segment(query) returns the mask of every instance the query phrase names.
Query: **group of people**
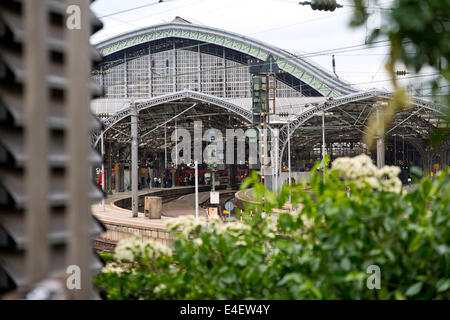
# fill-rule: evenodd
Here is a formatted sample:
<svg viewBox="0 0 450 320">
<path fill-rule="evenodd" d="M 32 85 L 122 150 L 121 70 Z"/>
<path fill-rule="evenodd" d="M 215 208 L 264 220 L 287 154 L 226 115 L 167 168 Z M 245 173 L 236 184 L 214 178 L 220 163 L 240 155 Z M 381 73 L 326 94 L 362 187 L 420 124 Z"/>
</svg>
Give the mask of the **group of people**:
<svg viewBox="0 0 450 320">
<path fill-rule="evenodd" d="M 191 174 L 186 174 L 183 176 L 180 175 L 178 178 L 178 185 L 183 186 L 194 185 L 195 183 L 194 176 Z M 201 175 L 199 180 L 201 181 L 202 178 L 202 176 Z M 202 184 L 201 182 L 199 183 Z"/>
</svg>

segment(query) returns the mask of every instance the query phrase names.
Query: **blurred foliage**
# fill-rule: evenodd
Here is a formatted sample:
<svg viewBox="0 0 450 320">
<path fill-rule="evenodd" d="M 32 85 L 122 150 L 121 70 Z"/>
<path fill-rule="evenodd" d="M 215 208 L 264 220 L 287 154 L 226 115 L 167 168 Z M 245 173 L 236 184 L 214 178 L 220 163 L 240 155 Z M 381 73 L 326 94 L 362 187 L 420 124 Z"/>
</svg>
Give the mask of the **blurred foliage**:
<svg viewBox="0 0 450 320">
<path fill-rule="evenodd" d="M 376 134 L 377 126 L 382 125 L 387 129 L 395 112 L 408 108 L 409 100 L 405 90 L 396 82 L 395 68 L 402 64 L 416 73 L 420 72 L 426 67 L 430 67 L 441 75 L 430 83 L 434 95 L 439 91 L 444 97 L 446 119 L 450 124 L 450 0 L 393 0 L 390 6 L 385 1 L 373 0 L 353 0 L 355 8 L 351 22 L 351 26 L 362 26 L 366 24 L 372 10 L 379 6 L 382 18 L 381 28 L 372 29 L 368 42 L 372 43 L 377 40 L 389 39 L 390 45 L 390 51 L 389 60 L 385 66 L 391 77 L 394 90 L 394 96 L 386 110 L 387 115 L 383 120 L 383 124 L 373 118 L 370 122 L 366 142 L 369 146 L 373 145 L 373 138 Z M 431 144 L 435 145 L 445 139 L 450 133 L 450 128 L 438 128 L 431 138 Z"/>
<path fill-rule="evenodd" d="M 306 181 L 291 187 L 285 185 L 277 194 L 266 189 L 254 171 L 242 187 L 253 185 L 254 197 L 260 204 L 249 205 L 242 217 L 243 221 L 221 225 L 211 220 L 208 224 L 192 221 L 188 226 L 180 224 L 180 232 L 175 233 L 177 238 L 171 245 L 172 253 L 159 255 L 135 254 L 129 262 L 120 260 L 117 254 L 107 256 L 111 264 L 94 280 L 110 299 L 450 299 L 450 183 L 447 170 L 436 175 L 433 181 L 428 176 L 416 181 L 418 187 L 409 193 L 376 191 L 368 185 L 357 187 L 353 182 L 344 182 L 337 171 L 325 169 L 325 185 L 317 163 L 311 173 L 310 190 L 305 192 Z M 381 289 L 368 289 L 366 282 L 370 274 L 366 269 L 371 265 L 378 265 L 381 271 Z M 294 205 L 302 203 L 302 211 L 271 214 L 274 208 L 281 209 L 290 197 Z M 346 194 L 346 186 L 351 187 L 351 195 Z"/>
</svg>

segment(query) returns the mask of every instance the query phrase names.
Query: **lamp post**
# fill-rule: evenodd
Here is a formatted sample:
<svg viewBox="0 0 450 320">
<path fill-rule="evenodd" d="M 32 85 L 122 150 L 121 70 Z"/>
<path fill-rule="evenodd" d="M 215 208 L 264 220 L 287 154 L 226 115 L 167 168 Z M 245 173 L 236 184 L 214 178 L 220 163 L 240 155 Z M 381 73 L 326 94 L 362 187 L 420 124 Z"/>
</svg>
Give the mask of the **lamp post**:
<svg viewBox="0 0 450 320">
<path fill-rule="evenodd" d="M 199 207 L 198 190 L 198 161 L 196 160 L 194 161 L 195 167 L 195 217 L 198 218 L 199 212 Z"/>
<path fill-rule="evenodd" d="M 287 126 L 288 136 L 288 180 L 289 178 L 288 185 L 292 184 L 291 183 L 291 156 L 290 139 L 290 125 L 288 121 L 288 128 Z"/>
<path fill-rule="evenodd" d="M 326 153 L 325 134 L 325 111 L 323 111 L 322 114 L 322 155 L 323 173 L 323 183 L 325 183 L 325 159 Z"/>
<path fill-rule="evenodd" d="M 102 182 L 101 187 L 102 185 L 102 191 L 105 192 L 105 183 L 104 164 L 104 134 L 102 130 L 101 135 L 101 154 L 102 158 L 101 171 Z M 105 198 L 103 195 L 101 205 L 103 213 L 105 210 Z"/>
</svg>

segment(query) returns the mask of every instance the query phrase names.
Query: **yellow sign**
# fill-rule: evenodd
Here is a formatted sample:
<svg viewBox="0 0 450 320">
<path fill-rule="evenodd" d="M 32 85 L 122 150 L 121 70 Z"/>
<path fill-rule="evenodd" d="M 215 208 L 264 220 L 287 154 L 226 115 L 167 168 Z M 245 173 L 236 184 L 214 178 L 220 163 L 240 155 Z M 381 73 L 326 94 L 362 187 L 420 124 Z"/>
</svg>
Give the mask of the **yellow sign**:
<svg viewBox="0 0 450 320">
<path fill-rule="evenodd" d="M 146 168 L 141 168 L 141 173 L 145 174 L 147 170 Z"/>
<path fill-rule="evenodd" d="M 114 169 L 117 170 L 119 170 L 119 165 L 115 165 Z"/>
<path fill-rule="evenodd" d="M 223 210 L 223 214 L 229 214 L 229 211 L 227 210 Z"/>
</svg>

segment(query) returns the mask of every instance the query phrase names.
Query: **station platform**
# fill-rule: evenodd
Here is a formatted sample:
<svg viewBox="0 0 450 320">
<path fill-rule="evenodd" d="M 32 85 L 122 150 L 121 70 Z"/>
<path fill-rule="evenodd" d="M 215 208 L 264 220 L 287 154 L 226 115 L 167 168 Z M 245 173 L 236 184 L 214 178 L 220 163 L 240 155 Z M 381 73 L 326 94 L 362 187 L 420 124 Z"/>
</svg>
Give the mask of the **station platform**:
<svg viewBox="0 0 450 320">
<path fill-rule="evenodd" d="M 114 204 L 117 200 L 119 200 L 132 197 L 131 191 L 113 193 L 112 195 L 108 195 L 105 200 L 105 211 L 103 211 L 101 202 L 93 204 L 91 207 L 92 213 L 101 221 L 105 223 L 111 223 L 120 224 L 128 226 L 137 226 L 141 227 L 143 226 L 159 228 L 164 228 L 166 223 L 171 217 L 164 215 L 159 219 L 150 219 L 145 217 L 144 213 L 138 212 L 138 217 L 132 217 L 132 212 L 130 210 L 119 207 Z M 156 192 L 186 188 L 191 188 L 191 186 L 179 186 L 181 187 L 169 188 L 156 188 L 141 190 L 138 191 L 138 196 L 141 196 L 145 194 L 151 194 Z M 185 214 L 195 214 L 195 208 L 192 204 L 192 211 L 187 208 L 182 212 Z M 173 218 L 179 215 L 171 215 Z M 163 209 L 164 211 L 164 204 Z"/>
</svg>

